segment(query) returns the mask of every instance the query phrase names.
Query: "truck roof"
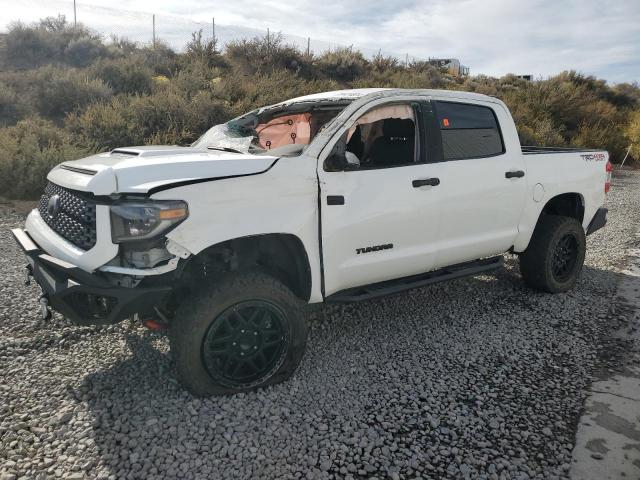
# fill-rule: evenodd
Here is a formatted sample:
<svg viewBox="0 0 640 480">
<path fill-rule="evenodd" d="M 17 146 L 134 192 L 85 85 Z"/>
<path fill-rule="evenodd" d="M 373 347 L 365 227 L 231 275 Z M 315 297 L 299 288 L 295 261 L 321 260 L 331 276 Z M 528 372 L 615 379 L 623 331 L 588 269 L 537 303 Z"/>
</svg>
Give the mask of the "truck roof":
<svg viewBox="0 0 640 480">
<path fill-rule="evenodd" d="M 385 96 L 392 96 L 396 94 L 416 93 L 417 94 L 456 98 L 460 98 L 490 101 L 498 101 L 494 98 L 483 94 L 453 90 L 433 89 L 409 89 L 387 88 L 363 88 L 359 89 L 347 89 L 324 92 L 293 98 L 275 105 L 279 105 L 312 101 L 324 101 L 355 100 L 366 95 L 385 92 Z"/>
</svg>

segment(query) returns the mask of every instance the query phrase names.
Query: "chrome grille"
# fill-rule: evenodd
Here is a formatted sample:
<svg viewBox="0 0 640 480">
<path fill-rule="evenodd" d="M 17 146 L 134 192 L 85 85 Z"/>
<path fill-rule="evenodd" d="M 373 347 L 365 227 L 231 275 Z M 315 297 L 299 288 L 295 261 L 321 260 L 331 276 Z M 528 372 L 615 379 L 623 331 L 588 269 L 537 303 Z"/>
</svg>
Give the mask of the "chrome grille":
<svg viewBox="0 0 640 480">
<path fill-rule="evenodd" d="M 41 217 L 53 230 L 67 240 L 83 250 L 90 250 L 96 243 L 96 203 L 88 196 L 82 196 L 77 192 L 65 188 L 49 182 L 40 200 L 38 208 Z M 56 195 L 57 199 L 51 200 Z"/>
</svg>

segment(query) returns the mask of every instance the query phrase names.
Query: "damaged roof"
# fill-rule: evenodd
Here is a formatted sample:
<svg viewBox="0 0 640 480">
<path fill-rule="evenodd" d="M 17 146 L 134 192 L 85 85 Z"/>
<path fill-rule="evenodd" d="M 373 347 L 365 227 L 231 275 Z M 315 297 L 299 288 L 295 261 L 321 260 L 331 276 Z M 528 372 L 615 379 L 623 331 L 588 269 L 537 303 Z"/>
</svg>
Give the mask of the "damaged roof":
<svg viewBox="0 0 640 480">
<path fill-rule="evenodd" d="M 347 89 L 324 92 L 298 97 L 281 102 L 272 106 L 282 106 L 301 102 L 328 101 L 339 101 L 341 100 L 352 101 L 370 94 L 385 92 L 385 96 L 391 96 L 401 94 L 410 94 L 429 95 L 442 97 L 469 99 L 497 101 L 495 98 L 483 94 L 453 90 L 429 89 L 408 89 L 386 88 L 362 88 L 360 89 Z"/>
</svg>

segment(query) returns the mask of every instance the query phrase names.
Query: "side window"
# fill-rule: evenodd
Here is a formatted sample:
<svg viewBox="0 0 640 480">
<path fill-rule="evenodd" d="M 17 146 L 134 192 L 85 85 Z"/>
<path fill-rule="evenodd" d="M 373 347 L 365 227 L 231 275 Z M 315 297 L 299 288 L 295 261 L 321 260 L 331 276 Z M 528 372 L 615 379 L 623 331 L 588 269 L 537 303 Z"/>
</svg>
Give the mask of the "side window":
<svg viewBox="0 0 640 480">
<path fill-rule="evenodd" d="M 359 162 L 359 168 L 384 168 L 414 163 L 418 154 L 419 136 L 416 135 L 416 124 L 413 107 L 408 104 L 397 104 L 378 107 L 369 111 L 362 116 L 352 125 L 347 134 L 346 152 L 350 157 L 350 163 Z"/>
<path fill-rule="evenodd" d="M 498 155 L 504 153 L 504 147 L 500 130 L 496 116 L 492 109 L 484 106 L 450 102 L 435 101 L 438 122 L 440 127 L 444 160 L 455 160 L 486 157 Z"/>
</svg>

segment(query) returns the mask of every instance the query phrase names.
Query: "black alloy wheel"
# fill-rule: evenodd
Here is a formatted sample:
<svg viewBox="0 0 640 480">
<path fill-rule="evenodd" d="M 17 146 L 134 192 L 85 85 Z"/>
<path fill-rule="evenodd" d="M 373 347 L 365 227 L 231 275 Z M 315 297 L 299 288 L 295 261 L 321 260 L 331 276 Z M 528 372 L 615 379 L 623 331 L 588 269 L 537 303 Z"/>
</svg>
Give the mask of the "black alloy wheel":
<svg viewBox="0 0 640 480">
<path fill-rule="evenodd" d="M 572 275 L 576 265 L 578 256 L 578 241 L 573 233 L 568 233 L 561 238 L 556 245 L 553 253 L 552 270 L 554 278 L 559 282 L 564 282 Z"/>
<path fill-rule="evenodd" d="M 285 313 L 278 306 L 263 300 L 251 300 L 239 303 L 225 310 L 212 321 L 203 340 L 202 349 L 202 359 L 208 373 L 216 381 L 231 388 L 246 388 L 261 382 L 280 367 L 285 357 L 289 334 Z"/>
</svg>

